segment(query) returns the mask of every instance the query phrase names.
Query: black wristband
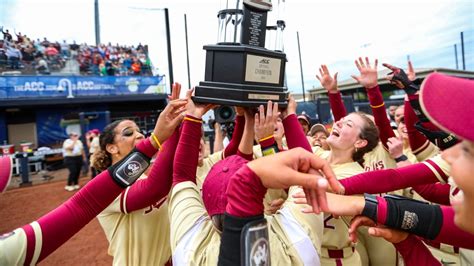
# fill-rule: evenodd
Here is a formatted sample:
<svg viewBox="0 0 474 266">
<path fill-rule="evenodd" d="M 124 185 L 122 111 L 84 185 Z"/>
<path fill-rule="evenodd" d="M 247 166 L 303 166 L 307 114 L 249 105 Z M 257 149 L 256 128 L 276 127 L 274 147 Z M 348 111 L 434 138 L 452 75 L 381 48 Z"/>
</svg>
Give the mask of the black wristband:
<svg viewBox="0 0 474 266">
<path fill-rule="evenodd" d="M 376 222 L 377 220 L 377 216 L 378 202 L 376 198 L 376 196 L 369 194 L 365 193 L 364 196 L 365 201 L 365 205 L 363 210 L 361 214 L 371 219 Z"/>
<path fill-rule="evenodd" d="M 397 229 L 403 230 L 422 237 L 432 240 L 437 237 L 443 224 L 443 214 L 439 205 L 431 205 L 427 203 L 415 200 L 394 195 L 385 195 L 384 198 L 387 203 L 387 215 L 385 225 Z"/>
<path fill-rule="evenodd" d="M 397 163 L 400 162 L 408 160 L 408 157 L 406 155 L 402 154 L 402 155 L 394 159 Z"/>
<path fill-rule="evenodd" d="M 120 186 L 124 188 L 133 184 L 146 170 L 149 167 L 151 158 L 142 153 L 135 148 L 127 155 L 127 156 L 115 164 L 108 168 L 109 173 L 114 181 Z"/>
</svg>

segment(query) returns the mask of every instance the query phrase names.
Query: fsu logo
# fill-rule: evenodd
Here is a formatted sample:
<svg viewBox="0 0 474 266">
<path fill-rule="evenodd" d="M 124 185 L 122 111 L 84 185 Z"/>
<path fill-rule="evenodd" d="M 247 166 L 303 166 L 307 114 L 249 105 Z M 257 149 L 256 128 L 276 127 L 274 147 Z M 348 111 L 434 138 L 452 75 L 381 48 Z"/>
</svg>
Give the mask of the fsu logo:
<svg viewBox="0 0 474 266">
<path fill-rule="evenodd" d="M 124 170 L 125 174 L 129 177 L 133 177 L 140 173 L 141 171 L 141 164 L 136 161 L 132 161 L 128 163 Z"/>
<path fill-rule="evenodd" d="M 252 247 L 250 257 L 251 255 L 251 265 L 254 266 L 261 266 L 270 265 L 269 254 L 269 244 L 266 238 L 260 238 L 254 243 Z"/>
</svg>

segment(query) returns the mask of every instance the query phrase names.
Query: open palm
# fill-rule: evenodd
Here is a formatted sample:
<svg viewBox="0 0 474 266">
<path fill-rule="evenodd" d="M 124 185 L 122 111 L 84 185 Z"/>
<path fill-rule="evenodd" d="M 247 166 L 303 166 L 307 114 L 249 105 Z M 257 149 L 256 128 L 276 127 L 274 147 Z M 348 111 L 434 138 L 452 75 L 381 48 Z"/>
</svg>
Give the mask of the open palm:
<svg viewBox="0 0 474 266">
<path fill-rule="evenodd" d="M 338 73 L 336 72 L 333 78 L 332 76 L 331 76 L 328 69 L 326 65 L 321 65 L 321 68 L 319 68 L 320 76 L 316 74 L 317 79 L 319 80 L 321 84 L 328 92 L 333 93 L 337 92 L 338 91 L 337 86 L 337 77 Z"/>
<path fill-rule="evenodd" d="M 353 78 L 360 84 L 364 87 L 367 88 L 372 88 L 378 85 L 377 78 L 378 80 L 378 76 L 377 69 L 378 61 L 376 58 L 373 66 L 372 67 L 369 60 L 367 56 L 364 62 L 360 56 L 359 59 L 354 61 L 360 73 L 360 76 L 356 76 L 352 75 Z"/>
</svg>

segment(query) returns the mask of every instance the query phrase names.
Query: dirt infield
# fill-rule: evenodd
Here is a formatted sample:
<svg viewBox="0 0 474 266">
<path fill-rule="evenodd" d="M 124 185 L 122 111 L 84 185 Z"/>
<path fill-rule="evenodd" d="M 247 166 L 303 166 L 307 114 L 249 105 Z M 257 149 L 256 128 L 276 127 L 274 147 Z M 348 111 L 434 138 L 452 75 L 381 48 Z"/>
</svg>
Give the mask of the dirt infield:
<svg viewBox="0 0 474 266">
<path fill-rule="evenodd" d="M 64 191 L 65 181 L 58 181 L 56 182 L 24 188 L 10 190 L 0 195 L 0 234 L 10 231 L 18 227 L 31 222 L 35 220 L 56 207 L 75 193 Z M 94 219 L 67 242 L 43 261 L 39 265 L 112 265 L 112 257 L 107 254 L 108 243 L 97 219 Z M 79 184 L 83 185 L 87 182 L 88 178 L 82 178 Z"/>
</svg>

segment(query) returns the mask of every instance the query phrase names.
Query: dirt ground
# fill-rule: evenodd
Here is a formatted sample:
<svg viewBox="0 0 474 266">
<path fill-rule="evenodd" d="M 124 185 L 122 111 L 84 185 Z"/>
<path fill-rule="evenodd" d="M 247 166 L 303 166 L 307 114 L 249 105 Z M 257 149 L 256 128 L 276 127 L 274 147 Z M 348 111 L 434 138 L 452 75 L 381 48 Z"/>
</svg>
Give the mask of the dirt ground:
<svg viewBox="0 0 474 266">
<path fill-rule="evenodd" d="M 0 234 L 5 233 L 23 225 L 32 222 L 56 207 L 73 195 L 75 192 L 69 192 L 64 190 L 65 180 L 56 180 L 45 184 L 35 185 L 31 187 L 11 189 L 0 195 Z M 47 258 L 40 263 L 40 265 L 112 265 L 112 257 L 107 254 L 108 243 L 97 219 L 94 219 L 79 232 Z M 88 178 L 82 178 L 79 183 L 83 185 L 90 179 Z"/>
</svg>

